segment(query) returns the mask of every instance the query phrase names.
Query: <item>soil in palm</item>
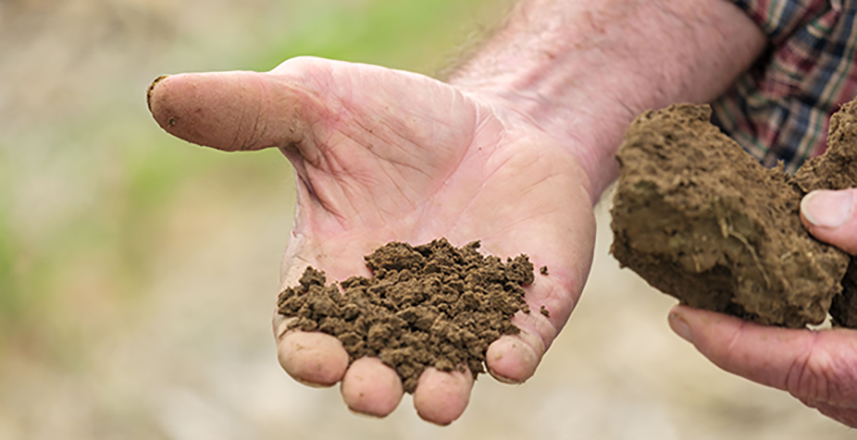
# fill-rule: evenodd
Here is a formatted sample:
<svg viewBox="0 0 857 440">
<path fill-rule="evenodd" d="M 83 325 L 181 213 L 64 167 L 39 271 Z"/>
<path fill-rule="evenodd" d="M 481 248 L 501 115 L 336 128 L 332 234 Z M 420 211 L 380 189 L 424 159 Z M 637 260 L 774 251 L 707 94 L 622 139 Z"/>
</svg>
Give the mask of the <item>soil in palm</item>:
<svg viewBox="0 0 857 440">
<path fill-rule="evenodd" d="M 497 257 L 480 255 L 477 241 L 457 249 L 443 238 L 425 245 L 413 247 L 405 243 L 391 242 L 364 258 L 373 273 L 372 278 L 352 277 L 338 284 L 328 285 L 324 273 L 311 267 L 306 268 L 298 286 L 288 288 L 280 294 L 278 301 L 279 314 L 294 318 L 289 327 L 306 331 L 320 331 L 338 337 L 352 361 L 365 356 L 375 356 L 396 370 L 402 380 L 406 392 L 413 392 L 421 373 L 429 366 L 448 371 L 455 369 L 468 370 L 475 376 L 484 371 L 483 363 L 488 345 L 502 335 L 519 333 L 519 329 L 510 322 L 511 317 L 520 310 L 529 313 L 522 286 L 534 282 L 534 268 L 525 255 L 503 261 Z"/>
</svg>

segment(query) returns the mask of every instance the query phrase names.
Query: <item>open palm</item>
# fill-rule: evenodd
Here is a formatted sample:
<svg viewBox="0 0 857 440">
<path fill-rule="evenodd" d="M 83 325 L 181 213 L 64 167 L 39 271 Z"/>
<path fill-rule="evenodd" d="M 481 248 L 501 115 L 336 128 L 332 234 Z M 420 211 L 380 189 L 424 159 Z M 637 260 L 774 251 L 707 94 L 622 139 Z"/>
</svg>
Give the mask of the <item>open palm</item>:
<svg viewBox="0 0 857 440">
<path fill-rule="evenodd" d="M 388 241 L 402 241 L 417 245 L 445 236 L 454 246 L 481 239 L 484 251 L 503 257 L 526 253 L 537 267 L 547 265 L 550 272 L 527 287 L 527 301 L 534 311 L 545 305 L 551 316 L 518 313 L 512 320 L 523 331 L 517 336 L 504 336 L 489 347 L 486 360 L 490 373 L 501 380 L 520 383 L 531 376 L 543 354 L 571 314 L 589 269 L 595 233 L 589 180 L 569 148 L 541 130 L 525 116 L 494 98 L 464 91 L 421 75 L 373 66 L 296 57 L 268 73 L 239 72 L 178 75 L 158 80 L 149 91 L 149 105 L 156 120 L 166 131 L 189 141 L 227 151 L 278 148 L 290 159 L 296 173 L 298 191 L 296 217 L 282 269 L 282 286 L 294 285 L 307 264 L 326 271 L 329 279 L 342 280 L 353 275 L 369 275 L 362 257 Z M 280 362 L 288 373 L 304 383 L 326 386 L 342 381 L 342 396 L 351 410 L 380 417 L 396 408 L 403 391 L 395 371 L 375 359 L 365 358 L 348 365 L 347 354 L 336 339 L 326 334 L 285 331 L 286 323 L 275 314 L 274 324 Z M 424 419 L 441 424 L 449 423 L 464 412 L 473 380 L 469 374 L 429 369 L 422 376 L 413 397 L 416 409 Z"/>
</svg>

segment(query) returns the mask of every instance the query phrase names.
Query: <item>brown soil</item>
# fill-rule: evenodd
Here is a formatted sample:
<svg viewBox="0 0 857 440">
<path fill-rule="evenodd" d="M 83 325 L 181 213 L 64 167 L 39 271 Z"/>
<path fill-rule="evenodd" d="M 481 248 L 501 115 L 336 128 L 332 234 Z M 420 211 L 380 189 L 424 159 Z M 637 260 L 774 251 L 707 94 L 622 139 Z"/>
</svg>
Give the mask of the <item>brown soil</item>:
<svg viewBox="0 0 857 440">
<path fill-rule="evenodd" d="M 617 155 L 622 170 L 612 208 L 614 239 L 611 251 L 621 264 L 637 272 L 653 286 L 691 306 L 721 312 L 765 324 L 796 328 L 822 323 L 830 309 L 836 325 L 857 325 L 857 288 L 840 295 L 849 257 L 844 253 L 811 237 L 801 224 L 799 210 L 801 197 L 811 189 L 857 187 L 857 129 L 854 106 L 846 106 L 831 122 L 830 148 L 825 156 L 810 161 L 792 178 L 780 168 L 766 169 L 711 123 L 709 107 L 683 104 L 644 113 L 631 124 Z M 852 270 L 852 286 L 857 285 L 857 277 Z"/>
<path fill-rule="evenodd" d="M 795 176 L 796 181 L 804 192 L 822 189 L 842 189 L 857 187 L 857 101 L 845 105 L 831 117 L 828 138 L 828 149 L 823 156 L 811 159 L 799 169 Z M 834 297 L 830 312 L 834 324 L 850 328 L 857 328 L 857 257 L 852 257 L 845 277 L 842 281 L 843 293 Z"/>
<path fill-rule="evenodd" d="M 352 277 L 340 283 L 327 286 L 324 273 L 308 266 L 300 281 L 301 285 L 283 290 L 278 299 L 279 314 L 297 318 L 289 326 L 306 331 L 319 331 L 336 336 L 343 344 L 352 361 L 365 356 L 374 356 L 395 369 L 401 378 L 406 392 L 412 393 L 424 368 L 431 366 L 446 371 L 468 367 L 474 378 L 484 370 L 483 363 L 488 345 L 503 334 L 516 334 L 520 331 L 509 320 L 519 310 L 530 313 L 525 303 L 522 285 L 533 283 L 535 270 L 525 254 L 504 262 L 495 256 L 484 257 L 478 251 L 479 241 L 456 249 L 443 238 L 425 245 L 414 247 L 404 243 L 389 243 L 365 258 L 367 265 L 373 272 L 372 278 Z"/>
</svg>

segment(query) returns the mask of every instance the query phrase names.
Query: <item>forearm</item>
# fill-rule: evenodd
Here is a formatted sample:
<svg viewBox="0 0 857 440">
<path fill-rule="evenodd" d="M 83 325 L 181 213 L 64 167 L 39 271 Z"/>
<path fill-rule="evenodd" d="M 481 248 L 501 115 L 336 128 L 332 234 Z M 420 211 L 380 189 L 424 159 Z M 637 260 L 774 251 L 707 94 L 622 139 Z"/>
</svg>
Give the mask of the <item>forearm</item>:
<svg viewBox="0 0 857 440">
<path fill-rule="evenodd" d="M 738 75 L 749 67 L 766 45 L 765 36 L 742 11 L 726 0 L 523 0 L 516 5 L 507 23 L 484 48 L 451 77 L 450 82 L 463 89 L 524 113 L 542 128 L 568 145 L 590 177 L 595 199 L 615 177 L 617 170 L 613 157 L 626 127 L 635 116 L 646 109 L 663 107 L 676 102 L 708 102 L 726 90 Z"/>
</svg>

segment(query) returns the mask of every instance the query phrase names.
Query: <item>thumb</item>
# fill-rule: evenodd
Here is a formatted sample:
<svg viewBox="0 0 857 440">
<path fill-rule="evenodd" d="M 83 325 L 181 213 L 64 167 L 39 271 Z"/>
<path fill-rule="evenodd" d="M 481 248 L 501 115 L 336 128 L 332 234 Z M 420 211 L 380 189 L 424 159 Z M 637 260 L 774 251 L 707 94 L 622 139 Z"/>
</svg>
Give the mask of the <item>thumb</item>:
<svg viewBox="0 0 857 440">
<path fill-rule="evenodd" d="M 244 72 L 184 74 L 160 77 L 149 86 L 147 98 L 149 108 L 155 120 L 164 130 L 177 137 L 193 143 L 225 151 L 254 150 L 272 147 L 281 147 L 300 142 L 307 126 L 301 114 L 302 95 L 307 95 L 306 91 L 301 92 L 294 84 L 289 84 L 284 78 L 268 73 Z"/>
<path fill-rule="evenodd" d="M 803 223 L 807 230 L 817 238 L 841 249 L 853 255 L 857 254 L 857 188 L 836 191 L 830 190 L 813 191 L 804 197 L 801 203 L 801 215 Z"/>
</svg>

